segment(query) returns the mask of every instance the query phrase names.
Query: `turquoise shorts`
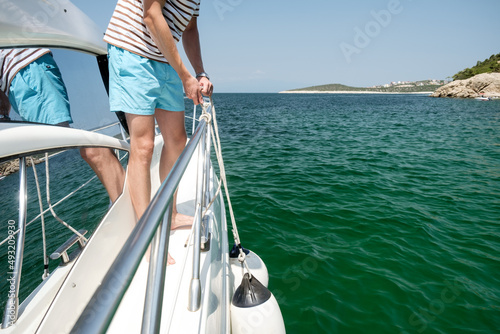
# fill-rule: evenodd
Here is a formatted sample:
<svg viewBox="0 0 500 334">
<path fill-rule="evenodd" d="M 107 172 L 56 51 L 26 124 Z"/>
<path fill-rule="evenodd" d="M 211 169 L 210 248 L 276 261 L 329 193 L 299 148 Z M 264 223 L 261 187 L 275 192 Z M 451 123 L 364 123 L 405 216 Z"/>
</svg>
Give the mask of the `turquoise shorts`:
<svg viewBox="0 0 500 334">
<path fill-rule="evenodd" d="M 11 83 L 9 93 L 9 101 L 14 110 L 19 114 L 24 121 L 34 122 L 47 124 L 72 123 L 68 95 L 60 72 L 51 54 L 47 53 L 23 68 L 16 74 Z"/>
<path fill-rule="evenodd" d="M 156 109 L 161 109 L 171 111 L 184 111 L 184 98 L 182 82 L 174 69 L 168 64 L 148 59 L 112 45 L 108 45 L 109 75 L 109 91 L 110 109 L 114 112 L 120 111 L 138 115 L 153 115 Z"/>
</svg>

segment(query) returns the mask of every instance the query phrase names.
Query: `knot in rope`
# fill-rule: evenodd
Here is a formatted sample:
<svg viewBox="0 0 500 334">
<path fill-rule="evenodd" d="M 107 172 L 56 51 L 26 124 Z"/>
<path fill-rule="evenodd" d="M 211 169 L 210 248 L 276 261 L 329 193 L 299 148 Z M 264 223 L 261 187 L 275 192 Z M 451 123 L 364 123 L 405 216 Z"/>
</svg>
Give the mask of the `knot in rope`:
<svg viewBox="0 0 500 334">
<path fill-rule="evenodd" d="M 246 258 L 246 254 L 241 250 L 243 249 L 240 249 L 240 252 L 238 256 L 238 261 L 242 263 L 244 262 Z"/>
<path fill-rule="evenodd" d="M 207 112 L 207 110 L 210 105 L 210 103 L 207 103 L 205 102 L 201 104 L 202 113 L 201 114 L 199 120 L 200 122 L 203 118 L 208 124 L 210 124 L 212 120 L 212 116 L 211 114 Z"/>
<path fill-rule="evenodd" d="M 200 116 L 199 119 L 199 121 L 204 120 L 208 123 L 206 124 L 210 124 L 212 120 L 212 116 L 208 113 L 204 111 L 203 112 Z"/>
<path fill-rule="evenodd" d="M 247 262 L 245 261 L 246 259 L 246 255 L 242 248 L 240 248 L 240 252 L 238 256 L 238 260 L 241 264 L 242 266 L 243 264 L 246 269 L 247 272 L 249 275 L 250 280 L 253 276 Z"/>
</svg>

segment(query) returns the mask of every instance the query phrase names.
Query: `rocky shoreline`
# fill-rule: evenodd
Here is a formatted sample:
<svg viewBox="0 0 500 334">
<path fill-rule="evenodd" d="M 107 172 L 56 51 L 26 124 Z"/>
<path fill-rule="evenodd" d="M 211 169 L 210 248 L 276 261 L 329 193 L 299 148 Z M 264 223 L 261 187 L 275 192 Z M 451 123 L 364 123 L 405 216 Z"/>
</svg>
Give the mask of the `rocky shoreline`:
<svg viewBox="0 0 500 334">
<path fill-rule="evenodd" d="M 462 80 L 456 80 L 445 85 L 439 88 L 430 96 L 434 97 L 442 97 L 465 98 L 474 98 L 483 96 L 490 98 L 500 98 L 500 73 L 482 73 L 468 79 Z"/>
<path fill-rule="evenodd" d="M 0 175 L 7 176 L 11 174 L 15 173 L 19 171 L 19 159 L 16 159 L 0 164 Z M 45 160 L 42 159 L 32 158 L 34 163 L 37 164 L 41 163 Z M 26 160 L 27 162 L 27 166 L 30 167 L 32 166 L 32 161 L 29 156 Z"/>
</svg>

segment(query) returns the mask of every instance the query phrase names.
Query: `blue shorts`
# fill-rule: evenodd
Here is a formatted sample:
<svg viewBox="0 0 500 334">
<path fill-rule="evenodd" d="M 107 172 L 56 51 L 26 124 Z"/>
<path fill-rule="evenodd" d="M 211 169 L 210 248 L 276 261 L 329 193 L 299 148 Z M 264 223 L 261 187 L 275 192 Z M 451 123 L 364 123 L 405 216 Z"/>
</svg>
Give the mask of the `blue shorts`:
<svg viewBox="0 0 500 334">
<path fill-rule="evenodd" d="M 60 72 L 51 54 L 47 53 L 23 68 L 16 74 L 11 83 L 9 93 L 9 101 L 14 109 L 21 117 L 25 121 L 49 124 L 57 124 L 65 122 L 72 123 L 68 95 Z"/>
<path fill-rule="evenodd" d="M 121 111 L 128 113 L 139 115 L 153 115 L 156 109 L 161 109 L 171 111 L 184 111 L 184 98 L 182 82 L 174 69 L 168 64 L 148 59 L 112 45 L 108 45 L 109 75 L 109 91 L 110 109 L 114 112 Z"/>
</svg>

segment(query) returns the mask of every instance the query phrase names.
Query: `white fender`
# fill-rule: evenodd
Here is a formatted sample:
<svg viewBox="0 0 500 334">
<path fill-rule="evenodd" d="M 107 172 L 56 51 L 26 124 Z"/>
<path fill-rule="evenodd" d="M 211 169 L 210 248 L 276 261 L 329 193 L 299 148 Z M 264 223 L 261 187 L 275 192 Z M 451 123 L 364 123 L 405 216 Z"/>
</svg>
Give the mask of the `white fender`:
<svg viewBox="0 0 500 334">
<path fill-rule="evenodd" d="M 250 250 L 246 250 L 248 253 L 245 258 L 245 260 L 250 270 L 252 275 L 254 276 L 266 287 L 268 286 L 269 278 L 268 271 L 266 266 L 262 259 L 255 253 Z M 229 261 L 230 265 L 230 278 L 231 282 L 230 287 L 232 287 L 231 292 L 231 296 L 241 283 L 243 276 L 247 272 L 246 268 L 244 264 L 240 263 L 238 259 L 234 257 L 230 257 Z"/>
<path fill-rule="evenodd" d="M 232 334 L 282 334 L 286 333 L 285 327 L 280 309 L 276 299 L 269 290 L 265 287 L 254 277 L 249 281 L 249 274 L 245 274 L 241 284 L 236 291 L 231 304 L 231 324 Z"/>
</svg>

